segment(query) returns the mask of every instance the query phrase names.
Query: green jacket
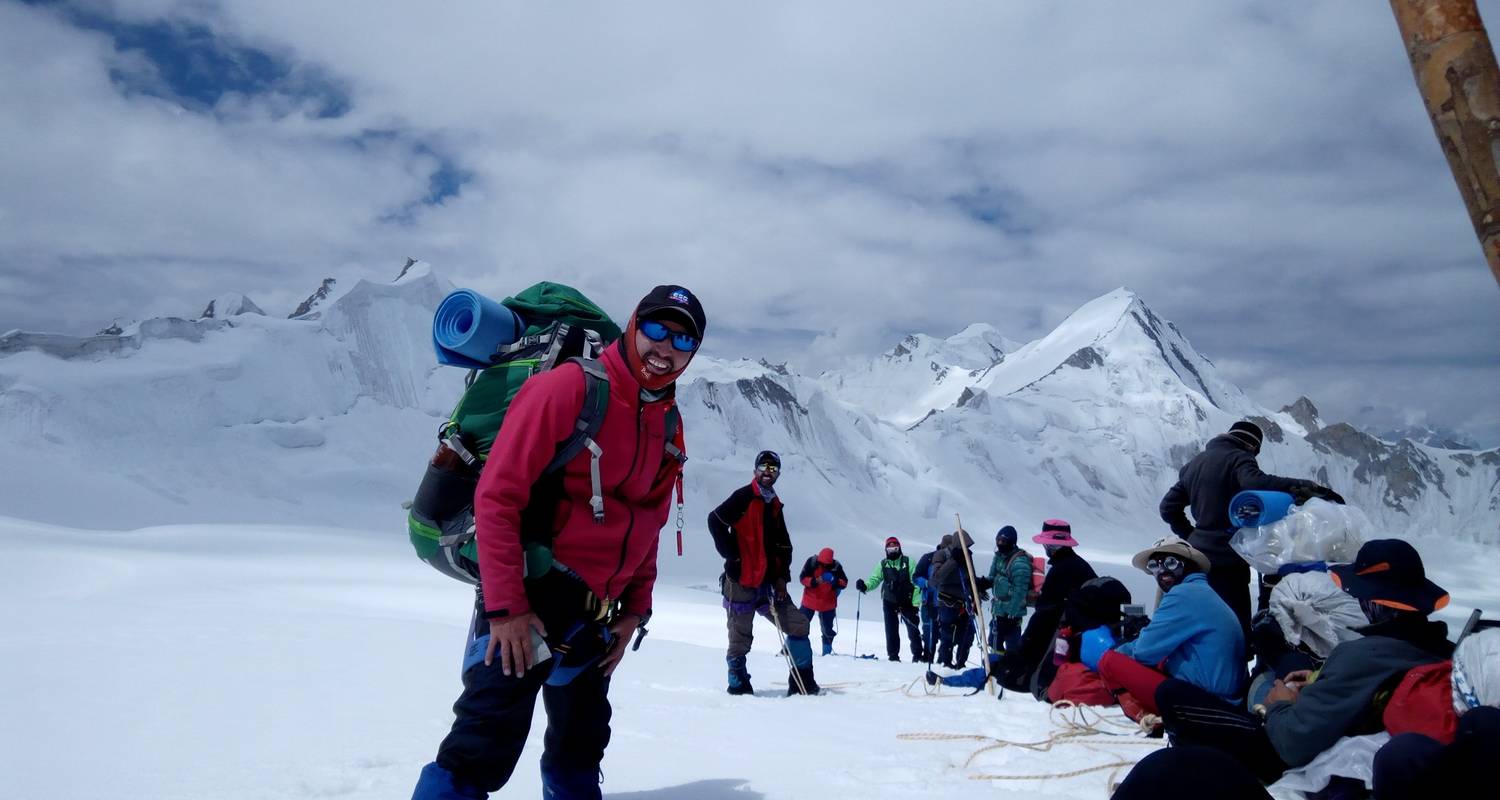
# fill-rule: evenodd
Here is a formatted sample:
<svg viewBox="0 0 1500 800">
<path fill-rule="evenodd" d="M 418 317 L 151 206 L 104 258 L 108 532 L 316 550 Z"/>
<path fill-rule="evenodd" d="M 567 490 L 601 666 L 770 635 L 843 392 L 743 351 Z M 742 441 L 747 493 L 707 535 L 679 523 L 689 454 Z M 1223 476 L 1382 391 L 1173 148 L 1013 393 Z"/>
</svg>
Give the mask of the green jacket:
<svg viewBox="0 0 1500 800">
<path fill-rule="evenodd" d="M 894 579 L 904 574 L 904 583 L 911 588 L 911 604 L 920 606 L 921 600 L 920 589 L 916 587 L 913 576 L 914 570 L 914 564 L 910 557 L 903 555 L 896 559 L 884 559 L 876 565 L 866 583 L 867 590 L 872 590 L 889 578 Z M 882 591 L 882 599 L 895 602 L 896 598 L 890 596 L 895 589 L 892 585 L 887 585 L 886 589 Z"/>
<path fill-rule="evenodd" d="M 1007 560 L 996 553 L 988 576 L 991 583 L 991 613 L 993 617 L 1022 618 L 1026 615 L 1026 596 L 1031 587 L 1033 568 L 1031 555 L 1018 547 Z"/>
</svg>

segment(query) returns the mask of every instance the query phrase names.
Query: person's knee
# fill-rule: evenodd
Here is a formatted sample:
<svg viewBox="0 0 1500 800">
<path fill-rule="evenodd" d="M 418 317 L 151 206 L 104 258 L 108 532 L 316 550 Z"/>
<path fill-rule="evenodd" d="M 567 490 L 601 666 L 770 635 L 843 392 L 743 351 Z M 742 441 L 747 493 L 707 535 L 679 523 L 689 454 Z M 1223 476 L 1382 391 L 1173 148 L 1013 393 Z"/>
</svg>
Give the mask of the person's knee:
<svg viewBox="0 0 1500 800">
<path fill-rule="evenodd" d="M 1372 766 L 1372 782 L 1376 799 L 1406 797 L 1411 795 L 1413 789 L 1426 783 L 1429 774 L 1437 764 L 1443 750 L 1443 745 L 1427 736 L 1415 733 L 1405 733 L 1394 737 L 1376 752 Z"/>
<path fill-rule="evenodd" d="M 1192 695 L 1193 686 L 1181 680 L 1169 678 L 1158 685 L 1153 699 L 1156 706 L 1164 718 L 1174 713 L 1176 708 Z"/>
</svg>

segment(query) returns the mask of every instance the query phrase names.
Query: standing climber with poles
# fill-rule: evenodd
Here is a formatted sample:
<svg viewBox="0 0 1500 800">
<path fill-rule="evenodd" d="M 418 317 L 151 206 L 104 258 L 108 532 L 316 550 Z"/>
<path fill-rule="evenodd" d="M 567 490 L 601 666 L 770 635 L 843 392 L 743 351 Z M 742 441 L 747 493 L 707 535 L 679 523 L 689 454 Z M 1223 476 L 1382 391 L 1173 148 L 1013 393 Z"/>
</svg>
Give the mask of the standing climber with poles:
<svg viewBox="0 0 1500 800">
<path fill-rule="evenodd" d="M 936 570 L 933 581 L 939 594 L 940 624 L 939 660 L 951 668 L 961 669 L 965 663 L 977 630 L 983 630 L 983 614 L 979 581 L 975 576 L 971 548 L 974 541 L 962 527 L 961 521 L 956 515 L 957 529 L 954 534 L 949 556 Z M 986 638 L 980 635 L 979 641 L 985 674 L 985 687 L 990 694 L 994 694 Z M 951 660 L 946 660 L 956 643 L 957 649 Z"/>
<path fill-rule="evenodd" d="M 885 558 L 876 565 L 869 578 L 856 581 L 856 588 L 861 594 L 880 586 L 884 616 L 887 655 L 890 661 L 899 661 L 899 623 L 905 624 L 912 663 L 917 663 L 927 659 L 923 650 L 917 612 L 917 603 L 921 595 L 912 578 L 913 561 L 902 553 L 900 541 L 892 535 L 885 540 Z"/>
<path fill-rule="evenodd" d="M 781 470 L 781 459 L 774 451 L 761 451 L 755 459 L 752 482 L 736 490 L 708 516 L 707 524 L 716 548 L 726 562 L 719 581 L 726 611 L 729 642 L 726 655 L 729 695 L 753 695 L 746 659 L 753 642 L 753 621 L 757 613 L 771 621 L 784 636 L 789 663 L 788 693 L 818 694 L 819 688 L 813 674 L 809 621 L 793 604 L 787 592 L 793 550 L 775 485 Z"/>
</svg>

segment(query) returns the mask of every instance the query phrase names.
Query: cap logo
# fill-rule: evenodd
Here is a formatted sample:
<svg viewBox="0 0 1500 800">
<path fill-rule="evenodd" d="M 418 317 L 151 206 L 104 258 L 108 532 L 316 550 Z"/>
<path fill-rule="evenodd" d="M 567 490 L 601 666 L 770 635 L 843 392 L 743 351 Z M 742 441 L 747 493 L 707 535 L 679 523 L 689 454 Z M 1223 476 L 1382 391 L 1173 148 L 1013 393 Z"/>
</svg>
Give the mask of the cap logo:
<svg viewBox="0 0 1500 800">
<path fill-rule="evenodd" d="M 689 297 L 685 291 L 681 289 L 676 289 L 669 294 L 669 299 L 679 304 L 687 305 L 690 302 Z"/>
<path fill-rule="evenodd" d="M 1393 567 L 1387 562 L 1381 562 L 1357 571 L 1355 575 L 1362 576 L 1389 571 Z"/>
</svg>

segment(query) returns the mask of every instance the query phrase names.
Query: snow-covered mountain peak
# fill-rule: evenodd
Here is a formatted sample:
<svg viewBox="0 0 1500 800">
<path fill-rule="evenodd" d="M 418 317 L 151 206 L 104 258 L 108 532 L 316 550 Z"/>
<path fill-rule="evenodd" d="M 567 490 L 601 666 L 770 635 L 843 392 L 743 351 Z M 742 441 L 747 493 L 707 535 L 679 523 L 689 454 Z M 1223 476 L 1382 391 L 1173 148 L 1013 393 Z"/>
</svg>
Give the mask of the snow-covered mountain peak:
<svg viewBox="0 0 1500 800">
<path fill-rule="evenodd" d="M 221 319 L 244 314 L 250 314 L 265 316 L 265 312 L 245 295 L 237 292 L 230 292 L 218 296 L 211 300 L 199 316 L 200 319 Z"/>
<path fill-rule="evenodd" d="M 1212 362 L 1197 352 L 1177 328 L 1153 312 L 1136 293 L 1122 286 L 1083 305 L 1045 336 L 1015 351 L 979 385 L 991 394 L 1004 395 L 1036 387 L 1045 379 L 1053 382 L 1073 379 L 1081 372 L 1101 367 L 1099 383 L 1093 390 L 1116 394 L 1124 392 L 1176 393 L 1178 386 L 1200 396 L 1209 404 L 1231 414 L 1243 414 L 1253 406 L 1238 388 L 1220 378 Z"/>
<path fill-rule="evenodd" d="M 337 299 L 339 292 L 338 279 L 330 277 L 322 280 L 318 288 L 313 291 L 288 317 L 292 319 L 317 319 L 320 315 L 322 309 Z"/>
<path fill-rule="evenodd" d="M 408 263 L 392 283 L 399 285 L 409 282 L 418 281 L 431 275 L 433 271 L 432 266 L 429 262 L 408 259 Z"/>
<path fill-rule="evenodd" d="M 1302 426 L 1307 434 L 1315 433 L 1323 427 L 1318 410 L 1309 398 L 1302 396 L 1292 404 L 1282 408 L 1281 412 L 1288 415 L 1300 425 Z"/>
</svg>

